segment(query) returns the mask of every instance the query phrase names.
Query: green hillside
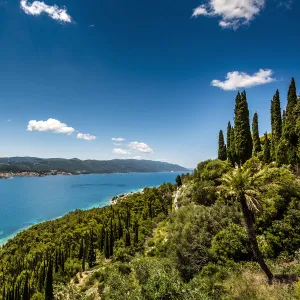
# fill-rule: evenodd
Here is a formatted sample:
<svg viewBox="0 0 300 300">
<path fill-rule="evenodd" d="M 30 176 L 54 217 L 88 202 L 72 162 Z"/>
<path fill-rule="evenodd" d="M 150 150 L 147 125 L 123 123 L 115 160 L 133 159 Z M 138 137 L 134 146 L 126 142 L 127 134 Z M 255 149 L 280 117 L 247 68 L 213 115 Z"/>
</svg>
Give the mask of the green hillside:
<svg viewBox="0 0 300 300">
<path fill-rule="evenodd" d="M 0 158 L 0 172 L 9 171 L 15 172 L 20 171 L 47 172 L 55 170 L 73 173 L 79 172 L 90 173 L 117 173 L 140 172 L 154 172 L 187 171 L 187 169 L 181 166 L 164 162 L 147 160 L 123 159 L 108 160 L 104 161 L 94 160 L 65 159 L 55 158 L 47 159 L 28 157 L 12 157 L 10 158 Z"/>
</svg>

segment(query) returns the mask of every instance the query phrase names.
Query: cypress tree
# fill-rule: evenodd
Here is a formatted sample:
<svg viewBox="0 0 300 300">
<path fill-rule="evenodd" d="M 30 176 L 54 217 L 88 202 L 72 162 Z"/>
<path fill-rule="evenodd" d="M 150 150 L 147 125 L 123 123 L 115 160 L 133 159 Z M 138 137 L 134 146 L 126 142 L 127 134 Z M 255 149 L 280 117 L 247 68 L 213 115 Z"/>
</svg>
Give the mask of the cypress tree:
<svg viewBox="0 0 300 300">
<path fill-rule="evenodd" d="M 80 242 L 79 255 L 78 256 L 79 260 L 81 260 L 83 256 L 84 250 L 83 238 L 81 238 Z"/>
<path fill-rule="evenodd" d="M 29 291 L 29 287 L 28 272 L 26 275 L 24 286 L 23 292 L 23 296 L 22 300 L 29 300 L 30 298 Z"/>
<path fill-rule="evenodd" d="M 244 163 L 252 157 L 253 144 L 252 139 L 250 127 L 249 115 L 249 111 L 247 101 L 246 93 L 244 90 L 240 95 L 239 91 L 236 97 L 235 112 L 234 110 L 235 115 L 234 126 L 235 143 L 235 147 L 237 158 L 237 163 L 240 165 Z"/>
<path fill-rule="evenodd" d="M 227 137 L 226 139 L 227 145 L 226 149 L 227 147 L 227 157 L 228 161 L 232 162 L 231 151 L 230 153 L 231 147 L 231 141 L 230 143 L 231 137 L 231 133 L 232 127 L 230 121 L 228 122 L 227 131 Z"/>
<path fill-rule="evenodd" d="M 110 257 L 109 248 L 109 239 L 107 230 L 105 230 L 105 234 L 104 247 L 104 254 L 106 259 L 108 259 Z"/>
<path fill-rule="evenodd" d="M 274 144 L 277 145 L 282 135 L 282 125 L 281 108 L 279 91 L 277 90 L 275 94 L 271 103 L 271 117 L 272 137 L 272 142 L 274 139 Z"/>
<path fill-rule="evenodd" d="M 267 132 L 264 135 L 264 145 L 263 158 L 264 162 L 268 164 L 269 162 L 270 164 L 271 158 L 271 153 L 270 140 L 269 140 Z"/>
<path fill-rule="evenodd" d="M 114 241 L 113 226 L 112 219 L 111 217 L 110 230 L 110 256 L 114 255 L 113 254 Z"/>
<path fill-rule="evenodd" d="M 96 259 L 96 255 L 94 246 L 94 242 L 93 231 L 91 231 L 90 234 L 89 252 L 88 259 L 88 263 L 90 268 L 91 268 L 95 265 Z"/>
<path fill-rule="evenodd" d="M 254 149 L 254 154 L 257 155 L 261 150 L 261 143 L 259 134 L 258 117 L 257 111 L 254 115 L 252 125 L 252 133 Z"/>
<path fill-rule="evenodd" d="M 230 131 L 230 161 L 232 166 L 234 166 L 237 162 L 236 152 L 235 147 L 235 130 L 233 126 Z"/>
<path fill-rule="evenodd" d="M 178 187 L 181 187 L 182 186 L 182 182 L 181 177 L 180 175 L 177 175 L 176 180 L 175 180 L 177 184 Z"/>
<path fill-rule="evenodd" d="M 296 131 L 295 126 L 297 122 L 296 111 L 297 102 L 297 98 L 296 87 L 294 78 L 292 78 L 288 93 L 287 104 L 285 115 L 283 131 L 283 137 L 286 141 L 284 143 L 287 147 L 287 159 L 288 163 L 292 165 L 296 165 L 298 161 L 298 134 Z"/>
<path fill-rule="evenodd" d="M 277 90 L 271 102 L 271 120 L 272 136 L 271 151 L 271 155 L 272 159 L 276 159 L 276 154 L 278 146 L 279 145 L 282 134 L 282 118 L 281 111 L 280 98 L 279 91 Z"/>
<path fill-rule="evenodd" d="M 50 260 L 48 267 L 46 280 L 45 293 L 45 300 L 52 300 L 54 299 L 53 288 L 53 272 L 52 261 Z"/>
<path fill-rule="evenodd" d="M 220 130 L 219 135 L 219 140 L 218 155 L 218 159 L 225 161 L 227 158 L 227 154 L 226 145 L 225 145 L 223 132 L 224 131 Z"/>
<path fill-rule="evenodd" d="M 131 245 L 131 238 L 130 233 L 128 228 L 126 231 L 125 245 L 126 247 L 130 247 Z"/>
</svg>

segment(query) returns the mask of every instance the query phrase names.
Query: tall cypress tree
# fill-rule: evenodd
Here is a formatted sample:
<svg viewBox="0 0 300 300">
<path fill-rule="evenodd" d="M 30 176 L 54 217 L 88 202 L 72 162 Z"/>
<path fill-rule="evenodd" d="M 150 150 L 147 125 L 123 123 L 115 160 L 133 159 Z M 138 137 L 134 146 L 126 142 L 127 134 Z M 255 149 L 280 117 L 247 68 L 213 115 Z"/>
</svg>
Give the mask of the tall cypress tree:
<svg viewBox="0 0 300 300">
<path fill-rule="evenodd" d="M 227 145 L 227 158 L 230 162 L 231 160 L 231 155 L 230 151 L 231 147 L 230 139 L 232 127 L 230 121 L 228 122 L 227 131 L 227 135 L 226 139 Z"/>
<path fill-rule="evenodd" d="M 229 152 L 230 154 L 229 160 L 230 160 L 232 166 L 234 166 L 237 162 L 236 150 L 235 145 L 235 131 L 233 126 L 230 131 L 230 148 Z"/>
<path fill-rule="evenodd" d="M 45 291 L 45 300 L 52 300 L 54 299 L 53 288 L 53 270 L 52 261 L 50 260 L 48 267 L 46 280 Z"/>
<path fill-rule="evenodd" d="M 226 145 L 225 145 L 223 132 L 224 131 L 220 130 L 219 135 L 219 140 L 218 155 L 218 159 L 225 161 L 227 158 L 227 154 Z"/>
<path fill-rule="evenodd" d="M 277 145 L 282 135 L 282 116 L 279 91 L 277 90 L 275 94 L 271 103 L 271 116 L 272 136 L 272 142 L 274 139 L 274 144 Z"/>
<path fill-rule="evenodd" d="M 296 113 L 297 99 L 296 87 L 294 78 L 292 78 L 288 93 L 287 104 L 285 115 L 284 125 L 283 132 L 283 138 L 287 141 L 284 143 L 287 147 L 287 159 L 288 163 L 292 165 L 296 165 L 298 161 L 297 149 L 298 145 L 298 133 L 296 132 L 295 125 L 297 121 Z"/>
<path fill-rule="evenodd" d="M 268 164 L 269 162 L 270 164 L 271 158 L 271 149 L 270 140 L 269 140 L 267 132 L 264 135 L 264 145 L 263 158 L 264 162 Z"/>
<path fill-rule="evenodd" d="M 23 296 L 22 300 L 28 300 L 30 299 L 29 290 L 29 285 L 28 272 L 26 275 L 24 286 L 23 292 Z"/>
<path fill-rule="evenodd" d="M 271 120 L 272 136 L 271 151 L 271 155 L 272 159 L 276 159 L 276 150 L 280 142 L 280 141 L 282 134 L 282 118 L 281 111 L 280 98 L 279 91 L 277 90 L 271 102 Z"/>
<path fill-rule="evenodd" d="M 254 153 L 256 156 L 261 150 L 261 143 L 259 134 L 258 117 L 257 111 L 254 115 L 252 123 L 252 135 L 253 139 Z"/>
<path fill-rule="evenodd" d="M 88 259 L 88 263 L 90 268 L 91 268 L 95 265 L 96 259 L 96 254 L 94 244 L 94 235 L 92 230 L 90 233 L 90 235 L 89 250 Z"/>
<path fill-rule="evenodd" d="M 236 97 L 235 112 L 234 110 L 235 115 L 234 126 L 235 144 L 235 148 L 237 156 L 237 161 L 240 166 L 242 164 L 252 157 L 253 144 L 252 139 L 250 127 L 249 114 L 247 99 L 245 90 L 240 95 L 239 91 Z"/>
</svg>

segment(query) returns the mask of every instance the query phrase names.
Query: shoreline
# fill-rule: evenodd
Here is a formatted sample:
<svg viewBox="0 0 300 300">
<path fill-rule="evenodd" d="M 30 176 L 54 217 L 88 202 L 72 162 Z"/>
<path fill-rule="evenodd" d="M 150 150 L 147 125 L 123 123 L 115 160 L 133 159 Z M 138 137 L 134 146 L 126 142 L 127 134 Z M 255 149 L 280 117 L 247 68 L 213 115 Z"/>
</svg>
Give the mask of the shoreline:
<svg viewBox="0 0 300 300">
<path fill-rule="evenodd" d="M 148 172 L 121 172 L 101 173 L 90 173 L 83 171 L 77 171 L 77 173 L 73 173 L 61 171 L 54 170 L 52 171 L 43 173 L 27 171 L 21 172 L 0 172 L 0 179 L 12 179 L 15 177 L 38 177 L 59 176 L 70 176 L 91 175 L 102 175 L 123 174 L 138 174 L 155 173 L 159 174 L 160 173 L 186 173 L 183 171 L 168 171 Z"/>
<path fill-rule="evenodd" d="M 106 204 L 102 206 L 98 206 L 98 203 L 86 208 L 77 208 L 73 210 L 64 213 L 63 215 L 46 220 L 39 221 L 29 225 L 25 226 L 3 238 L 0 237 L 0 247 L 3 247 L 7 242 L 15 237 L 20 233 L 34 226 L 45 222 L 52 221 L 59 219 L 76 210 L 86 210 L 84 211 L 90 210 L 96 208 L 102 208 L 108 206 L 117 204 L 118 202 L 123 200 L 133 195 L 143 193 L 144 189 L 147 188 L 152 188 L 160 186 L 161 185 L 156 185 L 158 186 L 154 186 L 141 188 L 137 190 L 132 191 L 132 190 L 109 198 L 104 200 Z"/>
</svg>

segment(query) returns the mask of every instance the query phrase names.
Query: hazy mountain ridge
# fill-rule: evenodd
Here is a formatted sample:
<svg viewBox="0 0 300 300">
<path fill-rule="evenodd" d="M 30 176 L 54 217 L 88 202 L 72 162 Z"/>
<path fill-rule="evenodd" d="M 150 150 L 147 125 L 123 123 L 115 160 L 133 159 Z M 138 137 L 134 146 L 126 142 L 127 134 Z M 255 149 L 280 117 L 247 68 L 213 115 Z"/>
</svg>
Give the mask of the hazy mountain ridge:
<svg viewBox="0 0 300 300">
<path fill-rule="evenodd" d="M 82 160 L 75 158 L 71 159 L 53 158 L 46 159 L 34 157 L 7 157 L 5 158 L 0 158 L 0 171 L 23 171 L 46 172 L 54 170 L 69 172 L 74 173 L 78 172 L 95 173 L 117 173 L 140 172 L 154 172 L 187 171 L 187 169 L 176 164 L 172 164 L 165 162 L 146 160 L 125 159 L 103 160 Z"/>
</svg>

